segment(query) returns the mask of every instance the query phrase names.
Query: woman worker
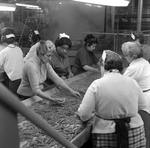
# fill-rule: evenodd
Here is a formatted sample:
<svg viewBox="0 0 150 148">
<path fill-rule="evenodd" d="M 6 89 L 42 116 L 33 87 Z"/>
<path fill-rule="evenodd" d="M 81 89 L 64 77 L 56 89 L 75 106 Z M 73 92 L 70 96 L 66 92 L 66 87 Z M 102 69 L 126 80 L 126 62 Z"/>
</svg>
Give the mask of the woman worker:
<svg viewBox="0 0 150 148">
<path fill-rule="evenodd" d="M 62 35 L 61 33 L 57 39 L 56 38 L 55 45 L 56 49 L 53 53 L 53 54 L 50 59 L 50 63 L 55 72 L 63 79 L 65 80 L 66 79 L 70 78 L 74 76 L 72 72 L 71 71 L 70 64 L 68 59 L 67 54 L 72 45 L 71 41 L 69 37 L 69 36 L 64 33 L 62 33 Z"/>
<path fill-rule="evenodd" d="M 150 45 L 146 44 L 146 39 L 143 33 L 138 31 L 136 31 L 132 33 L 131 32 L 131 36 L 132 40 L 140 46 L 143 52 L 143 58 L 149 61 L 150 63 Z"/>
<path fill-rule="evenodd" d="M 4 68 L 1 68 L 0 71 L 0 82 L 5 85 L 6 85 L 5 81 L 6 73 L 4 72 Z M 0 40 L 0 53 L 6 46 L 4 44 L 4 42 L 3 44 Z M 1 39 L 1 34 L 0 37 Z"/>
<path fill-rule="evenodd" d="M 32 31 L 31 32 L 29 35 L 29 42 L 31 42 L 31 47 L 29 51 L 25 57 L 24 58 L 24 62 L 25 62 L 36 54 L 36 49 L 38 45 L 38 43 L 41 39 L 41 37 L 38 31 L 36 30 Z"/>
<path fill-rule="evenodd" d="M 140 111 L 140 113 L 144 121 L 144 125 L 146 133 L 147 143 L 147 147 L 149 147 L 150 146 L 149 139 L 150 131 L 149 127 L 150 115 L 150 82 L 150 65 L 148 61 L 143 58 L 143 53 L 141 48 L 137 43 L 133 42 L 127 42 L 122 45 L 122 51 L 127 61 L 128 61 L 129 65 L 125 71 L 124 74 L 126 76 L 128 76 L 136 80 L 142 90 L 147 101 L 147 105 L 148 107 L 147 109 L 143 109 L 143 111 Z"/>
<path fill-rule="evenodd" d="M 5 84 L 8 89 L 10 90 L 15 94 L 17 94 L 17 90 L 19 85 L 20 85 L 22 74 L 22 68 L 24 64 L 23 59 L 23 53 L 21 49 L 17 46 L 16 47 L 15 41 L 15 37 L 14 30 L 12 28 L 6 27 L 1 30 L 1 39 L 2 43 L 6 46 L 0 53 L 0 69 L 5 72 L 7 76 L 5 78 L 5 82 L 2 84 Z"/>
<path fill-rule="evenodd" d="M 65 89 L 74 96 L 78 97 L 80 96 L 79 92 L 73 90 L 57 75 L 54 71 L 51 66 L 48 62 L 50 57 L 52 54 L 53 50 L 48 48 L 47 49 L 46 41 L 40 41 L 36 51 L 38 53 L 26 62 L 23 68 L 22 80 L 17 92 L 20 96 L 21 99 L 25 99 L 34 95 L 36 95 L 44 99 L 58 103 L 58 100 L 56 99 L 51 98 L 53 97 L 48 96 L 41 91 L 41 87 L 40 85 L 45 81 L 47 77 L 53 81 L 57 86 Z"/>
<path fill-rule="evenodd" d="M 97 38 L 92 35 L 93 34 L 89 34 L 85 37 L 84 41 L 85 41 L 84 47 L 83 47 L 80 49 L 78 51 L 75 58 L 74 64 L 72 68 L 72 71 L 74 75 L 76 75 L 87 71 L 98 72 L 99 72 L 99 69 L 94 67 L 93 68 L 93 64 L 97 65 L 98 61 L 98 59 L 95 55 L 93 51 L 95 50 L 96 46 L 98 43 L 98 42 Z"/>
<path fill-rule="evenodd" d="M 101 62 L 100 70 L 101 68 L 102 77 L 96 80 L 89 86 L 79 107 L 77 113 L 82 121 L 88 121 L 92 117 L 94 117 L 92 128 L 92 138 L 93 148 L 101 148 L 105 147 L 114 148 L 145 148 L 146 141 L 145 136 L 145 132 L 143 126 L 143 122 L 140 115 L 138 114 L 138 110 L 146 108 L 146 101 L 142 91 L 139 86 L 135 80 L 129 77 L 122 75 L 121 73 L 123 69 L 122 64 L 122 58 L 118 54 L 114 52 L 109 50 L 104 50 L 102 56 Z"/>
<path fill-rule="evenodd" d="M 149 110 L 146 111 L 149 113 L 150 113 L 150 81 L 150 65 L 148 61 L 143 58 L 143 54 L 142 50 L 139 45 L 134 42 L 126 42 L 122 44 L 122 48 L 121 48 L 125 59 L 128 61 L 129 65 L 126 70 L 125 69 L 124 75 L 128 76 L 136 80 L 139 85 L 144 93 L 144 94 L 147 99 L 147 105 L 149 106 Z"/>
</svg>

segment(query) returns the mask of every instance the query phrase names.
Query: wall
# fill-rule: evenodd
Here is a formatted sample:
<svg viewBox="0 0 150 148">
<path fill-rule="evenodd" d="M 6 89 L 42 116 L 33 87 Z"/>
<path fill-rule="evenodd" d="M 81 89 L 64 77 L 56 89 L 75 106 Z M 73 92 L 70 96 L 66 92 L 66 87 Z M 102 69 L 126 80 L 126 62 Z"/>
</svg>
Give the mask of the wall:
<svg viewBox="0 0 150 148">
<path fill-rule="evenodd" d="M 60 5 L 58 1 L 57 2 L 53 1 L 48 1 L 40 0 L 42 1 L 38 1 L 40 5 L 46 13 L 46 14 L 49 19 L 49 21 L 48 28 L 46 28 L 41 32 L 44 36 L 46 38 L 50 38 L 48 39 L 54 40 L 58 37 L 59 33 L 65 32 L 67 34 L 73 39 L 83 39 L 83 32 L 104 32 L 105 6 L 100 7 L 102 8 L 86 6 L 85 3 L 75 2 L 62 1 Z"/>
</svg>

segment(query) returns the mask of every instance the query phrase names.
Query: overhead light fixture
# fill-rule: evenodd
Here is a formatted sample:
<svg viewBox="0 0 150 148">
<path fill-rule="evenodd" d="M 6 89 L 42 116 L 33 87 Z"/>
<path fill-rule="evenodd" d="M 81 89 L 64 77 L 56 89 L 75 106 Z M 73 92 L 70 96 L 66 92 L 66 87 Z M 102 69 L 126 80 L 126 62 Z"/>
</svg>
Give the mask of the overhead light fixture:
<svg viewBox="0 0 150 148">
<path fill-rule="evenodd" d="M 16 3 L 17 6 L 27 7 L 30 8 L 28 7 L 33 8 L 38 8 L 40 7 L 36 5 L 32 5 L 20 3 Z"/>
<path fill-rule="evenodd" d="M 101 6 L 99 5 L 89 4 L 85 4 L 86 6 L 95 7 L 101 8 Z"/>
<path fill-rule="evenodd" d="M 106 5 L 110 6 L 121 7 L 128 6 L 128 5 L 130 2 L 130 0 L 72 0 L 74 1 L 88 3 L 99 5 Z"/>
<path fill-rule="evenodd" d="M 28 9 L 41 10 L 41 8 L 39 7 L 25 7 Z"/>
<path fill-rule="evenodd" d="M 15 11 L 16 7 L 14 4 L 0 3 L 0 11 Z"/>
</svg>

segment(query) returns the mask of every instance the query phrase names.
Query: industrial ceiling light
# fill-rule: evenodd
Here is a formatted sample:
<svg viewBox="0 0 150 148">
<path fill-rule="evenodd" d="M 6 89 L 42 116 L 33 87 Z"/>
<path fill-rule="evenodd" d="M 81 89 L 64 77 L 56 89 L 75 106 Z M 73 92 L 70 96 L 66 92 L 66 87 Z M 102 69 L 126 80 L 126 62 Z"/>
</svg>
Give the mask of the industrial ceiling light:
<svg viewBox="0 0 150 148">
<path fill-rule="evenodd" d="M 17 6 L 27 7 L 30 8 L 28 7 L 33 8 L 38 8 L 40 7 L 36 5 L 32 5 L 20 3 L 16 3 Z"/>
<path fill-rule="evenodd" d="M 110 6 L 121 7 L 128 6 L 128 5 L 130 1 L 131 0 L 72 0 L 74 1 L 88 3 L 100 5 L 106 5 Z"/>
<path fill-rule="evenodd" d="M 0 3 L 0 11 L 15 11 L 16 7 L 14 4 Z"/>
</svg>

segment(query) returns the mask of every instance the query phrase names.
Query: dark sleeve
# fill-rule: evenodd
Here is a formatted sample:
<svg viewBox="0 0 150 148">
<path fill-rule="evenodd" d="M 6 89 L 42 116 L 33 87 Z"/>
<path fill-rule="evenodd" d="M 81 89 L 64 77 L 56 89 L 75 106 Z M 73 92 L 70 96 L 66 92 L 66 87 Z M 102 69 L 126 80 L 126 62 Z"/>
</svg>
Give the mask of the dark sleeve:
<svg viewBox="0 0 150 148">
<path fill-rule="evenodd" d="M 99 60 L 93 52 L 92 60 L 93 58 L 93 62 L 96 66 Z"/>
<path fill-rule="evenodd" d="M 88 65 L 88 62 L 86 56 L 87 53 L 85 53 L 87 52 L 83 49 L 79 51 L 78 55 L 81 65 L 81 66 Z"/>
</svg>

